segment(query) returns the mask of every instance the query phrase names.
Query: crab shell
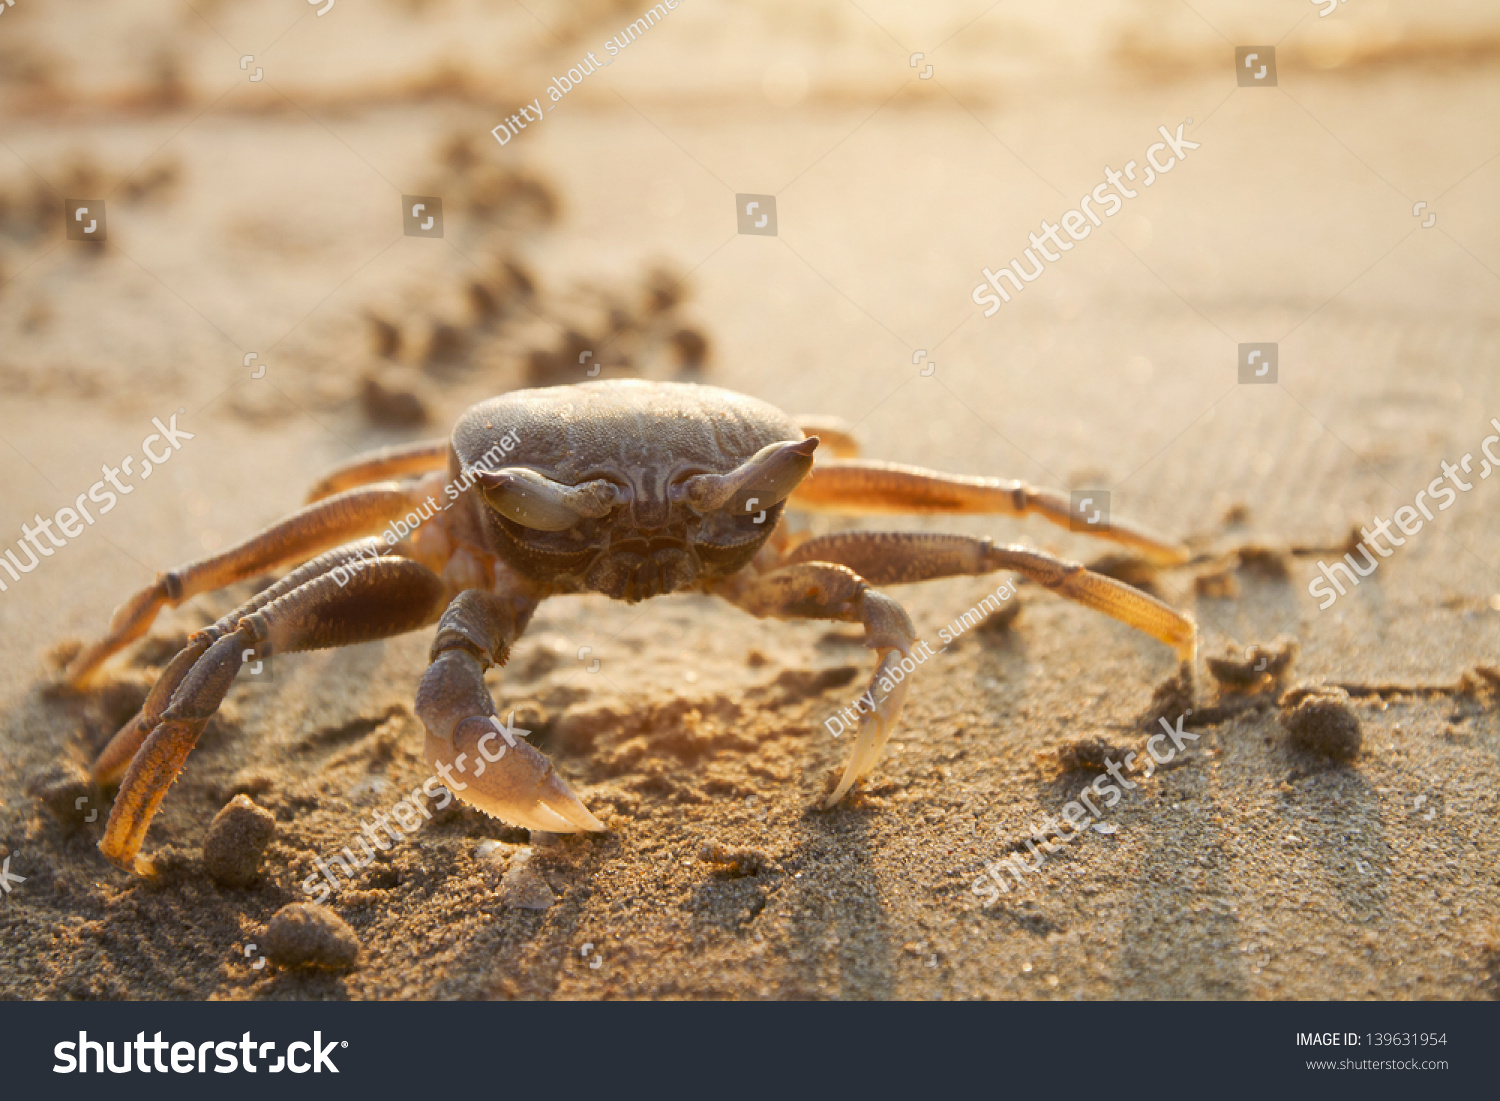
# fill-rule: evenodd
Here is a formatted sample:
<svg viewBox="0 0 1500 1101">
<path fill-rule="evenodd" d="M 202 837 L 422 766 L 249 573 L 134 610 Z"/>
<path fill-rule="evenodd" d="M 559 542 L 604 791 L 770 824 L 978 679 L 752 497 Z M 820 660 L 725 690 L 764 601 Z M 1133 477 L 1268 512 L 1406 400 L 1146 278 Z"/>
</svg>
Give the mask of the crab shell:
<svg viewBox="0 0 1500 1101">
<path fill-rule="evenodd" d="M 787 414 L 769 403 L 716 387 L 635 380 L 606 380 L 570 386 L 515 391 L 474 405 L 460 420 L 451 436 L 450 477 L 510 471 L 507 491 L 493 478 L 475 488 L 493 504 L 498 492 L 523 490 L 516 480 L 529 471 L 562 490 L 593 485 L 597 516 L 585 516 L 557 530 L 537 530 L 532 519 L 521 523 L 478 501 L 472 516 L 483 543 L 510 566 L 554 592 L 595 591 L 634 602 L 730 575 L 748 564 L 774 529 L 784 498 L 811 462 L 811 439 L 805 455 L 791 456 L 803 469 L 793 478 L 758 477 L 737 488 L 720 507 L 705 507 L 683 490 L 696 475 L 732 475 L 772 445 L 801 442 L 804 434 Z M 494 447 L 509 432 L 518 443 L 494 466 Z"/>
</svg>

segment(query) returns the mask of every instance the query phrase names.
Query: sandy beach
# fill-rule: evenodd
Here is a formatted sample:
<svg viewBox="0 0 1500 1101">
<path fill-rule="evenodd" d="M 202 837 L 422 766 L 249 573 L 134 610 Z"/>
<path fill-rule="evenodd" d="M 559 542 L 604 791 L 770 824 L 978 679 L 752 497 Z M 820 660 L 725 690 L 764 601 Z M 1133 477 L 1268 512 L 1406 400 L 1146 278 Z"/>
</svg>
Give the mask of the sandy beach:
<svg viewBox="0 0 1500 1101">
<path fill-rule="evenodd" d="M 0 21 L 0 545 L 22 569 L 0 573 L 0 991 L 5 999 L 1496 999 L 1500 982 L 1500 479 L 1487 474 L 1500 407 L 1500 11 L 1480 2 L 1303 4 L 906 5 L 685 0 L 638 31 L 641 1 L 496 5 L 479 0 L 301 3 L 16 3 Z M 275 580 L 254 578 L 169 610 L 87 690 L 63 686 L 60 669 L 156 573 L 230 546 L 297 508 L 326 470 L 367 449 L 445 436 L 470 404 L 517 388 L 632 377 L 704 383 L 851 424 L 866 457 L 1080 493 L 1191 548 L 1187 564 L 1154 570 L 1111 543 L 1035 518 L 787 515 L 795 530 L 944 531 L 1024 545 L 1107 571 L 1196 619 L 1201 647 L 1186 684 L 1170 646 L 1007 573 L 884 587 L 931 645 L 880 765 L 835 809 L 822 809 L 851 748 L 827 721 L 854 706 L 876 664 L 857 624 L 757 619 L 709 595 L 668 595 L 633 605 L 592 594 L 548 600 L 488 688 L 607 830 L 534 834 L 453 802 L 405 829 L 323 902 L 358 938 L 353 965 L 315 969 L 266 960 L 267 926 L 368 823 L 432 777 L 413 703 L 434 632 L 275 658 L 272 678 L 233 686 L 150 826 L 153 881 L 115 869 L 97 849 L 114 792 L 89 786 L 85 770 L 188 638 Z M 227 887 L 204 862 L 214 815 L 243 794 L 275 824 L 249 885 Z M 1012 855 L 1129 752 L 1131 786 L 1024 876 L 985 868 Z M 1298 686 L 1342 686 L 1360 735 L 1352 755 L 1320 751 L 1288 729 Z M 1196 735 L 1157 764 L 1159 722 Z M 1354 545 L 1381 520 L 1396 537 L 1362 558 Z M 1013 599 L 962 621 L 1005 582 Z M 738 196 L 762 197 L 745 232 Z"/>
</svg>

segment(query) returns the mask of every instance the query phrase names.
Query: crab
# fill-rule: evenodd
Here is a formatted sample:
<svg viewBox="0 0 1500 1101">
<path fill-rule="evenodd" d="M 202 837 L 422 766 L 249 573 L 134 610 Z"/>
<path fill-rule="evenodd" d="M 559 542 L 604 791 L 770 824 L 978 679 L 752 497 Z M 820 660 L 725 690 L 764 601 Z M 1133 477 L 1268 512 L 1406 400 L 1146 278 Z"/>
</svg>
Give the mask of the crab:
<svg viewBox="0 0 1500 1101">
<path fill-rule="evenodd" d="M 1063 526 L 1072 520 L 1068 495 L 993 477 L 969 477 L 862 459 L 847 425 L 825 418 L 794 419 L 769 403 L 724 389 L 683 383 L 610 380 L 505 393 L 469 408 L 448 438 L 358 455 L 320 480 L 303 508 L 230 548 L 163 573 L 114 612 L 106 637 L 80 651 L 63 674 L 77 688 L 90 682 L 109 658 L 145 633 L 161 609 L 280 568 L 291 572 L 190 640 L 159 675 L 139 711 L 100 752 L 90 771 L 96 785 L 120 784 L 99 848 L 115 865 L 147 876 L 154 871 L 141 849 L 152 818 L 247 658 L 352 645 L 438 625 L 413 709 L 425 728 L 424 756 L 450 783 L 461 800 L 503 821 L 536 831 L 567 833 L 604 829 L 540 751 L 507 735 L 483 676 L 506 661 L 540 603 L 549 596 L 593 592 L 630 603 L 677 591 L 713 594 L 756 616 L 860 623 L 876 665 L 845 769 L 824 805 L 831 808 L 874 769 L 903 708 L 910 679 L 891 673 L 911 658 L 917 635 L 903 606 L 873 587 L 1009 570 L 1153 636 L 1189 663 L 1197 652 L 1194 620 L 1137 588 L 1029 547 L 997 545 L 986 538 L 924 532 L 793 533 L 782 517 L 785 509 L 856 514 L 1035 514 Z M 1117 518 L 1101 534 L 1164 566 L 1187 560 L 1186 548 Z"/>
</svg>

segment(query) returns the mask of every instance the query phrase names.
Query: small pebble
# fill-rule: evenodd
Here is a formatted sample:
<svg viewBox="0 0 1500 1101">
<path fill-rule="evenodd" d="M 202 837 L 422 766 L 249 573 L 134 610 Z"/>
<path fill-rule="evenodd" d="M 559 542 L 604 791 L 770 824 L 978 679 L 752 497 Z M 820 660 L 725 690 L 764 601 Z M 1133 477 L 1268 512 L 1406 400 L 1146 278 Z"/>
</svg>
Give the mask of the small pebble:
<svg viewBox="0 0 1500 1101">
<path fill-rule="evenodd" d="M 211 877 L 220 885 L 238 888 L 247 887 L 257 879 L 262 855 L 275 833 L 276 825 L 274 815 L 258 806 L 246 794 L 236 796 L 217 813 L 207 832 L 203 846 L 203 861 Z"/>
<path fill-rule="evenodd" d="M 647 313 L 658 314 L 673 309 L 688 296 L 688 290 L 682 276 L 672 270 L 662 266 L 657 266 L 646 273 L 644 282 L 647 298 Z"/>
<path fill-rule="evenodd" d="M 89 821 L 102 822 L 108 815 L 107 805 L 101 796 L 94 790 L 82 768 L 70 761 L 59 761 L 47 767 L 28 782 L 26 792 L 39 799 L 59 821 L 72 825 L 78 825 Z"/>
<path fill-rule="evenodd" d="M 428 366 L 458 363 L 463 359 L 468 349 L 468 340 L 463 330 L 451 323 L 438 321 L 432 323 L 428 333 L 425 362 Z"/>
<path fill-rule="evenodd" d="M 373 314 L 367 314 L 374 350 L 377 355 L 388 358 L 393 357 L 401 350 L 401 329 L 395 324 Z"/>
<path fill-rule="evenodd" d="M 1156 686 L 1149 705 L 1136 719 L 1137 729 L 1155 731 L 1160 719 L 1166 719 L 1169 725 L 1175 725 L 1177 719 L 1193 709 L 1194 703 L 1193 669 L 1191 663 L 1183 663 L 1176 674 Z"/>
<path fill-rule="evenodd" d="M 1361 724 L 1346 692 L 1339 688 L 1319 686 L 1295 689 L 1283 699 L 1279 717 L 1283 726 L 1288 730 L 1292 743 L 1300 748 L 1337 760 L 1350 760 L 1357 756 L 1362 744 Z M 1288 697 L 1295 697 L 1297 701 L 1292 707 L 1287 705 Z"/>
<path fill-rule="evenodd" d="M 557 900 L 550 887 L 537 870 L 530 866 L 534 854 L 529 850 L 523 850 L 512 858 L 510 865 L 502 880 L 497 897 L 500 904 L 507 907 L 540 910 L 548 909 Z"/>
<path fill-rule="evenodd" d="M 372 797 L 378 799 L 386 795 L 392 788 L 391 782 L 379 776 L 368 776 L 357 781 L 346 790 L 346 795 L 350 800 L 358 802 Z"/>
<path fill-rule="evenodd" d="M 1283 677 L 1299 655 L 1299 646 L 1295 639 L 1285 636 L 1280 636 L 1270 645 L 1255 644 L 1245 649 L 1243 658 L 1237 651 L 1237 647 L 1230 646 L 1222 657 L 1206 657 L 1206 664 L 1211 674 L 1221 685 L 1233 689 L 1249 689 Z"/>
<path fill-rule="evenodd" d="M 1198 575 L 1194 579 L 1194 590 L 1198 596 L 1209 599 L 1220 599 L 1227 600 L 1237 598 L 1242 591 L 1234 574 L 1229 569 L 1222 569 L 1217 571 Z"/>
<path fill-rule="evenodd" d="M 1116 758 L 1123 760 L 1128 750 L 1114 745 L 1098 737 L 1074 741 L 1056 750 L 1058 764 L 1065 772 L 1080 771 L 1105 771 L 1109 762 Z"/>
<path fill-rule="evenodd" d="M 670 335 L 669 343 L 680 368 L 691 370 L 698 370 L 703 368 L 710 354 L 710 345 L 708 339 L 700 331 L 690 328 L 681 328 Z"/>
<path fill-rule="evenodd" d="M 406 373 L 397 368 L 370 372 L 361 381 L 360 401 L 366 415 L 374 424 L 391 427 L 408 427 L 423 424 L 430 418 L 425 402 L 406 379 Z"/>
<path fill-rule="evenodd" d="M 731 848 L 717 842 L 706 842 L 701 846 L 698 856 L 700 861 L 716 865 L 732 878 L 757 875 L 771 864 L 771 860 L 765 852 L 752 848 Z"/>
<path fill-rule="evenodd" d="M 264 946 L 266 954 L 277 966 L 319 968 L 331 970 L 350 970 L 357 966 L 361 947 L 357 934 L 339 915 L 324 906 L 310 903 L 291 903 L 275 913 L 266 929 Z"/>
<path fill-rule="evenodd" d="M 470 283 L 467 291 L 467 295 L 471 309 L 479 321 L 486 321 L 495 317 L 500 313 L 500 304 L 491 288 L 482 281 L 475 280 Z"/>
<path fill-rule="evenodd" d="M 1238 549 L 1239 568 L 1270 580 L 1284 581 L 1291 577 L 1291 558 L 1283 549 L 1256 545 L 1247 545 Z"/>
</svg>

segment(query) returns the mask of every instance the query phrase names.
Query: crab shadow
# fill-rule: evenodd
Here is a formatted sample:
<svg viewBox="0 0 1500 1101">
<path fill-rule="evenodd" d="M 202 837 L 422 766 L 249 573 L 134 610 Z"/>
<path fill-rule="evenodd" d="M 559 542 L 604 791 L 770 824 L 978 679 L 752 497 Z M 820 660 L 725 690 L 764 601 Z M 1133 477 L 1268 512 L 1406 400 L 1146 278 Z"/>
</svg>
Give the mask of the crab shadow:
<svg viewBox="0 0 1500 1101">
<path fill-rule="evenodd" d="M 778 996 L 882 1000 L 897 997 L 897 942 L 900 931 L 894 928 L 880 888 L 881 875 L 873 860 L 879 809 L 854 804 L 828 812 L 810 807 L 797 821 L 795 848 L 783 862 L 789 875 L 777 901 L 787 918 L 785 965 L 789 968 Z M 814 984 L 808 982 L 808 971 L 816 976 Z"/>
<path fill-rule="evenodd" d="M 1192 813 L 1193 829 L 1169 830 L 1145 823 L 1144 856 L 1125 906 L 1117 980 L 1119 996 L 1127 998 L 1216 999 L 1248 997 L 1246 967 L 1240 957 L 1226 955 L 1225 946 L 1240 946 L 1244 930 L 1231 902 L 1240 893 L 1225 868 L 1231 860 L 1224 830 L 1213 825 L 1226 809 L 1206 784 L 1196 784 L 1193 777 L 1174 772 L 1164 774 L 1154 803 L 1190 799 L 1199 804 Z"/>
<path fill-rule="evenodd" d="M 1383 824 L 1381 799 L 1355 763 L 1337 763 L 1309 752 L 1282 745 L 1276 761 L 1289 769 L 1288 780 L 1295 790 L 1280 801 L 1277 809 L 1282 825 L 1282 836 L 1295 836 L 1305 841 L 1309 852 L 1322 868 L 1324 881 L 1346 909 L 1345 919 L 1355 924 L 1374 925 L 1385 915 L 1392 862 L 1396 857 Z M 1337 808 L 1337 817 L 1332 823 L 1322 820 L 1329 801 Z"/>
</svg>

